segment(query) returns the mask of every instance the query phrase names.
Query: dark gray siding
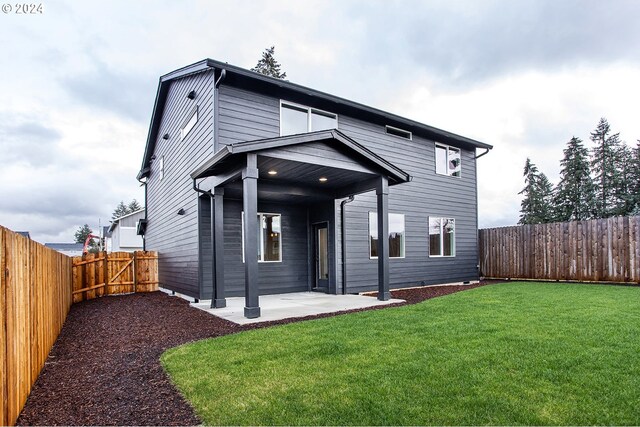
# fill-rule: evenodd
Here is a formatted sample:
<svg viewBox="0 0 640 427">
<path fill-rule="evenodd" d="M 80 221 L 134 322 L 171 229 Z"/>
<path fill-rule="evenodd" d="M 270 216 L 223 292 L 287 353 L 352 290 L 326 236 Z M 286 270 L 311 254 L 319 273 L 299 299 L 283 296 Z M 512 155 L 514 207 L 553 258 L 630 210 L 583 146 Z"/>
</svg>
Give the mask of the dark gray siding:
<svg viewBox="0 0 640 427">
<path fill-rule="evenodd" d="M 462 170 L 460 178 L 435 174 L 435 143 L 414 135 L 413 141 L 385 134 L 383 125 L 375 125 L 340 115 L 339 122 L 340 130 L 413 176 L 414 181 L 389 188 L 389 212 L 405 214 L 405 259 L 390 259 L 390 286 L 394 287 L 476 280 L 478 276 L 477 265 L 477 212 L 475 156 L 474 152 L 462 150 Z M 355 292 L 375 289 L 377 277 L 377 261 L 369 258 L 368 212 L 376 210 L 375 194 L 371 192 L 357 196 L 354 202 L 347 205 L 347 265 L 348 291 Z M 431 216 L 456 218 L 456 256 L 451 258 L 428 257 L 428 218 Z"/>
<path fill-rule="evenodd" d="M 289 292 L 309 291 L 308 274 L 308 266 L 307 229 L 308 219 L 306 206 L 269 203 L 265 203 L 258 201 L 258 213 L 277 213 L 282 215 L 282 262 L 258 263 L 260 294 L 273 294 Z M 242 259 L 242 241 L 241 222 L 242 202 L 238 200 L 225 199 L 224 212 L 225 236 L 225 288 L 227 296 L 244 296 L 244 265 Z"/>
<path fill-rule="evenodd" d="M 279 100 L 274 98 L 232 87 L 222 84 L 219 89 L 219 143 L 223 145 L 252 140 L 275 137 L 279 136 Z"/>
<path fill-rule="evenodd" d="M 148 224 L 145 238 L 147 250 L 159 251 L 159 278 L 161 286 L 199 298 L 199 281 L 198 264 L 199 260 L 198 227 L 198 195 L 192 188 L 190 173 L 213 154 L 213 72 L 204 72 L 173 81 L 169 89 L 156 144 L 154 154 L 156 158 L 151 165 L 151 171 L 147 186 L 147 210 Z M 180 130 L 196 105 L 198 106 L 198 122 L 186 137 L 181 141 Z M 164 178 L 159 180 L 159 168 L 161 156 L 164 156 Z M 187 98 L 187 94 L 193 89 L 196 93 L 196 97 L 193 101 Z M 185 211 L 185 215 L 176 215 L 181 207 Z M 169 134 L 169 140 L 161 139 L 164 134 Z"/>
<path fill-rule="evenodd" d="M 477 209 L 475 152 L 462 150 L 462 174 L 460 178 L 437 175 L 435 171 L 435 143 L 414 134 L 413 141 L 385 134 L 384 123 L 374 124 L 339 114 L 338 128 L 377 154 L 393 163 L 414 177 L 413 182 L 391 187 L 389 199 L 390 212 L 404 214 L 406 235 L 405 258 L 390 260 L 390 282 L 393 287 L 475 280 L 478 278 L 477 263 Z M 279 99 L 223 85 L 220 90 L 220 140 L 221 144 L 279 136 Z M 347 257 L 348 291 L 353 292 L 377 289 L 377 261 L 369 259 L 368 211 L 375 211 L 375 194 L 369 193 L 357 196 L 355 201 L 347 205 L 347 237 L 348 253 Z M 452 258 L 437 258 L 428 256 L 428 216 L 452 217 L 456 219 L 456 256 Z M 336 238 L 336 273 L 341 271 L 340 252 L 342 243 Z M 334 236 L 339 238 L 339 203 L 336 203 Z M 338 274 L 337 289 L 341 287 L 340 275 Z"/>
</svg>

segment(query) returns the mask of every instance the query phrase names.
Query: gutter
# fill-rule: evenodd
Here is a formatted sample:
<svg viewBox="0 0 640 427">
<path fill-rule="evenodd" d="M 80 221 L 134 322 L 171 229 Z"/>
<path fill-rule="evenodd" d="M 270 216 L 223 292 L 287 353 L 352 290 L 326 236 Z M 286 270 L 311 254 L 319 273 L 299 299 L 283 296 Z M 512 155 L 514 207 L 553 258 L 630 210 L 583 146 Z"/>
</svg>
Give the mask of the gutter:
<svg viewBox="0 0 640 427">
<path fill-rule="evenodd" d="M 342 245 L 341 249 L 342 267 L 342 294 L 345 295 L 347 294 L 347 282 L 346 253 L 346 229 L 345 220 L 346 216 L 345 207 L 346 204 L 354 201 L 354 196 L 352 195 L 347 199 L 343 200 L 340 205 L 341 209 L 340 213 L 341 217 L 341 237 Z"/>
<path fill-rule="evenodd" d="M 475 159 L 477 159 L 487 154 L 488 154 L 491 149 L 492 148 L 485 148 L 486 151 L 476 156 L 475 155 Z"/>
</svg>

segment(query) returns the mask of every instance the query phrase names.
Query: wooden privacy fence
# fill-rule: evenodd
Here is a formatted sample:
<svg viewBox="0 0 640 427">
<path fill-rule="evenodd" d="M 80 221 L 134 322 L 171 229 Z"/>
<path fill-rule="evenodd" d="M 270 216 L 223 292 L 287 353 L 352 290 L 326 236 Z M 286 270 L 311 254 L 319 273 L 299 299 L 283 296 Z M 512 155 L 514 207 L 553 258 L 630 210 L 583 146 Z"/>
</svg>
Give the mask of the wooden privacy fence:
<svg viewBox="0 0 640 427">
<path fill-rule="evenodd" d="M 72 259 L 64 255 L 0 226 L 0 425 L 10 425 L 14 424 L 47 357 L 49 352 L 59 333 L 72 303 Z"/>
<path fill-rule="evenodd" d="M 91 254 L 73 259 L 0 226 L 0 425 L 14 425 L 59 333 L 73 302 L 119 293 L 154 291 L 158 289 L 157 253 L 140 251 L 135 253 Z"/>
<path fill-rule="evenodd" d="M 479 254 L 481 275 L 487 278 L 516 278 L 529 279 L 640 283 L 640 216 L 635 216 L 562 223 L 542 224 L 486 229 L 479 230 Z"/>
<path fill-rule="evenodd" d="M 109 295 L 138 292 L 150 292 L 158 290 L 159 283 L 158 279 L 157 252 L 145 251 L 137 251 L 132 253 L 124 252 L 89 254 L 73 258 L 73 303 Z"/>
</svg>

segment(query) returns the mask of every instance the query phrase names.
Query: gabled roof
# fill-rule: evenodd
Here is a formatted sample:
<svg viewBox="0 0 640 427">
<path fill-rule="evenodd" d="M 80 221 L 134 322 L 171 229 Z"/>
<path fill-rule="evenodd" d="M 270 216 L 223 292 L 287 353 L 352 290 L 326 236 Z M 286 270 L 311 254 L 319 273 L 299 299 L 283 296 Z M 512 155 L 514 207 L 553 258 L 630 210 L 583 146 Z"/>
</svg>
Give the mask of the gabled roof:
<svg viewBox="0 0 640 427">
<path fill-rule="evenodd" d="M 224 147 L 191 174 L 192 179 L 202 178 L 216 174 L 216 167 L 233 157 L 242 154 L 252 152 L 258 153 L 266 150 L 294 145 L 326 141 L 330 141 L 346 151 L 349 155 L 367 163 L 386 174 L 390 179 L 390 184 L 394 184 L 411 181 L 411 176 L 396 166 L 366 148 L 354 140 L 338 130 L 334 129 L 259 140 L 235 143 Z"/>
<path fill-rule="evenodd" d="M 321 101 L 349 111 L 356 115 L 361 115 L 368 120 L 376 120 L 390 125 L 403 127 L 417 134 L 422 134 L 439 142 L 448 143 L 470 149 L 478 148 L 485 149 L 492 149 L 491 145 L 484 143 L 393 114 L 355 102 L 287 81 L 267 76 L 209 58 L 176 70 L 160 77 L 142 164 L 138 179 L 148 176 L 150 169 L 150 162 L 157 140 L 160 121 L 166 101 L 169 86 L 172 81 L 190 75 L 206 71 L 225 70 L 226 74 L 226 81 L 234 81 L 249 84 L 262 89 L 277 90 L 302 96 L 315 98 Z"/>
</svg>

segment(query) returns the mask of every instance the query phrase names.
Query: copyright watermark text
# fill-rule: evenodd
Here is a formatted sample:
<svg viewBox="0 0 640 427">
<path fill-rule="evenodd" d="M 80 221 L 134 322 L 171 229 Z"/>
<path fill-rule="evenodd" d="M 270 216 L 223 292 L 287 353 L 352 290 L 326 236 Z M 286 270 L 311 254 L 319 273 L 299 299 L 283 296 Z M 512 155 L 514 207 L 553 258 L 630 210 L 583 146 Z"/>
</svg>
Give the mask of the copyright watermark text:
<svg viewBox="0 0 640 427">
<path fill-rule="evenodd" d="M 44 13 L 44 7 L 43 3 L 2 3 L 0 8 L 4 14 L 27 15 L 38 15 Z"/>
</svg>

